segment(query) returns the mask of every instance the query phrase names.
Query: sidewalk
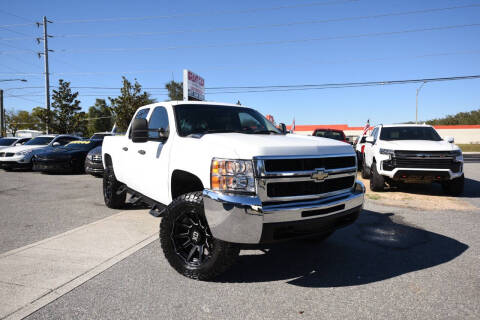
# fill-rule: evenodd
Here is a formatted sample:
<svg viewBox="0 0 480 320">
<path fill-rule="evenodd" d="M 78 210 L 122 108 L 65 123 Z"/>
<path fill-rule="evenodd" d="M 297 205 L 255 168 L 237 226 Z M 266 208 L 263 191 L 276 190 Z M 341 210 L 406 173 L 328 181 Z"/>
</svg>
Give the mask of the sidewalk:
<svg viewBox="0 0 480 320">
<path fill-rule="evenodd" d="M 158 230 L 159 220 L 151 216 L 144 210 L 132 210 L 121 212 L 112 216 L 47 239 L 10 251 L 0 255 L 0 319 L 21 319 L 73 289 L 158 238 Z"/>
</svg>

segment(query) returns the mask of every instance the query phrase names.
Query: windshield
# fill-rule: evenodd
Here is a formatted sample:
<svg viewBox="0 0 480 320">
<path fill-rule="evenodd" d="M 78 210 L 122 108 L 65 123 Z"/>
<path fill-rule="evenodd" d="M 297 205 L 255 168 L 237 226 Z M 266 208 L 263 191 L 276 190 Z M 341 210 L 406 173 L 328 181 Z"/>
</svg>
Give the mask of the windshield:
<svg viewBox="0 0 480 320">
<path fill-rule="evenodd" d="M 102 144 L 102 140 L 80 140 L 76 141 L 73 141 L 63 147 L 63 149 L 70 150 L 82 150 L 87 151 L 92 149 Z"/>
<path fill-rule="evenodd" d="M 95 134 L 89 139 L 94 140 L 103 140 L 105 136 L 110 136 L 110 134 Z"/>
<path fill-rule="evenodd" d="M 435 130 L 431 127 L 421 127 L 407 126 L 405 127 L 386 127 L 382 128 L 380 135 L 380 140 L 422 140 L 441 141 L 442 139 Z"/>
<path fill-rule="evenodd" d="M 0 146 L 9 146 L 17 140 L 15 139 L 9 139 L 3 138 L 1 139 L 0 140 Z"/>
<path fill-rule="evenodd" d="M 343 140 L 344 138 L 342 133 L 337 131 L 322 130 L 318 130 L 315 132 L 315 136 L 320 137 L 328 138 L 338 140 Z"/>
<path fill-rule="evenodd" d="M 51 137 L 36 137 L 24 144 L 25 145 L 47 145 L 55 138 Z"/>
<path fill-rule="evenodd" d="M 258 112 L 252 109 L 241 107 L 220 106 L 206 105 L 179 105 L 175 107 L 175 115 L 178 133 L 181 136 L 187 136 L 194 133 L 235 132 L 250 134 L 260 133 L 261 134 L 271 134 L 269 133 L 281 134 L 281 132 L 270 122 Z"/>
</svg>

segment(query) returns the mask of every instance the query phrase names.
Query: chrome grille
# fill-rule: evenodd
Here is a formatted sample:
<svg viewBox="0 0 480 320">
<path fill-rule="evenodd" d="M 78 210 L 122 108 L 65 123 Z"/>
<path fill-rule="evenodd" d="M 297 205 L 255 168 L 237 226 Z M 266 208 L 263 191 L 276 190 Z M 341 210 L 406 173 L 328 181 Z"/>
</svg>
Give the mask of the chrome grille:
<svg viewBox="0 0 480 320">
<path fill-rule="evenodd" d="M 102 157 L 99 153 L 98 156 L 97 154 L 93 155 L 92 160 L 92 161 L 97 162 L 102 162 Z"/>
<path fill-rule="evenodd" d="M 355 155 L 349 154 L 340 154 L 336 155 L 317 156 L 275 157 L 254 157 L 258 195 L 264 203 L 308 200 L 321 198 L 340 194 L 348 191 L 354 186 L 356 174 L 356 159 Z"/>
</svg>

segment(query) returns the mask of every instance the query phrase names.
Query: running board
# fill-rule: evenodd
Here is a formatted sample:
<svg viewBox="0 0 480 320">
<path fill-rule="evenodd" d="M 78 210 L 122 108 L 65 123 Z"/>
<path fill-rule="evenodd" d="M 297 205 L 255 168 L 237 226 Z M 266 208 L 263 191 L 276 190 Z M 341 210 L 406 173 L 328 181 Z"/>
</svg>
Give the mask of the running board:
<svg viewBox="0 0 480 320">
<path fill-rule="evenodd" d="M 148 213 L 155 217 L 161 217 L 165 214 L 167 207 L 166 205 L 156 201 L 130 188 L 126 187 L 126 191 L 131 194 L 131 198 L 129 199 L 129 203 L 134 204 L 139 203 L 137 202 L 142 202 L 146 204 L 151 207 L 151 208 Z"/>
</svg>

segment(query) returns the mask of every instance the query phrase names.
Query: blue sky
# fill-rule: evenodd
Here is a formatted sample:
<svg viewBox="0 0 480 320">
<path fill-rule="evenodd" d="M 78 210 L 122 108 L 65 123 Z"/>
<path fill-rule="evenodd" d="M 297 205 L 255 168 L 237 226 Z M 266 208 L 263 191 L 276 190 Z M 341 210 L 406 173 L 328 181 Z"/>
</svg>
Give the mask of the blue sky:
<svg viewBox="0 0 480 320">
<path fill-rule="evenodd" d="M 182 69 L 187 68 L 204 77 L 206 87 L 310 84 L 426 78 L 480 74 L 480 26 L 388 35 L 300 42 L 286 42 L 291 40 L 324 38 L 411 30 L 480 23 L 480 1 L 431 0 L 417 1 L 393 0 L 349 0 L 207 1 L 41 1 L 0 1 L 0 79 L 27 78 L 28 82 L 0 82 L 4 91 L 6 109 L 29 110 L 38 105 L 44 106 L 43 88 L 17 89 L 11 88 L 43 86 L 43 61 L 34 54 L 43 47 L 33 40 L 42 33 L 32 23 L 46 15 L 53 23 L 49 24 L 50 48 L 56 51 L 50 54 L 51 85 L 56 85 L 61 78 L 71 82 L 73 87 L 120 87 L 122 74 L 148 88 L 159 88 L 172 79 L 181 80 Z M 237 99 L 265 114 L 272 114 L 277 122 L 291 123 L 294 116 L 297 124 L 336 124 L 363 125 L 369 117 L 372 123 L 391 123 L 415 120 L 415 94 L 418 84 L 304 91 L 218 94 L 206 94 L 208 100 L 236 103 Z M 480 79 L 426 84 L 419 95 L 419 119 L 429 119 L 480 108 Z M 119 89 L 77 89 L 80 93 L 81 106 L 86 110 L 96 99 L 119 95 Z M 350 20 L 346 18 L 455 7 L 469 7 L 414 14 Z M 148 90 L 160 101 L 167 99 L 162 90 Z M 258 45 L 266 41 L 279 41 L 284 43 Z M 342 19 L 321 24 L 318 20 Z M 105 34 L 124 34 L 106 38 Z M 100 19 L 95 22 L 78 21 Z M 155 33 L 142 36 L 137 33 Z M 15 40 L 3 39 L 28 38 Z"/>
</svg>

